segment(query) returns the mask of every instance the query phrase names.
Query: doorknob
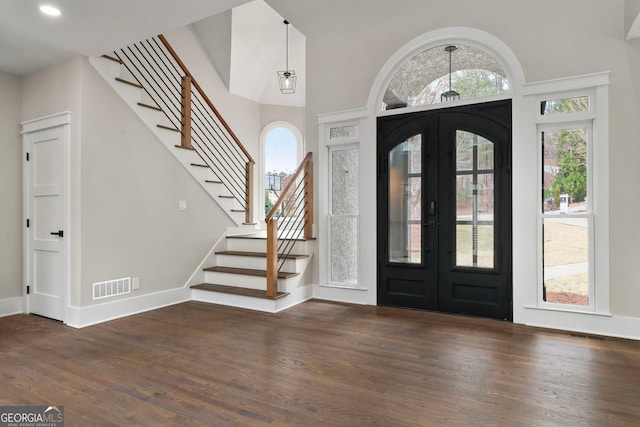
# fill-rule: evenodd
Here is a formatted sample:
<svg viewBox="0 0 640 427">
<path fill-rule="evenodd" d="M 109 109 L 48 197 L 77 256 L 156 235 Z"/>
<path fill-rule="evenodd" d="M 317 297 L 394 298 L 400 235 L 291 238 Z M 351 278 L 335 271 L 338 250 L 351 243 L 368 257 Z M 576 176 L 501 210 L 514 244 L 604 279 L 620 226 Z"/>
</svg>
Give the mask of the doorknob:
<svg viewBox="0 0 640 427">
<path fill-rule="evenodd" d="M 63 230 L 59 230 L 58 232 L 52 232 L 49 234 L 53 235 L 56 235 L 62 238 L 63 236 Z"/>
</svg>

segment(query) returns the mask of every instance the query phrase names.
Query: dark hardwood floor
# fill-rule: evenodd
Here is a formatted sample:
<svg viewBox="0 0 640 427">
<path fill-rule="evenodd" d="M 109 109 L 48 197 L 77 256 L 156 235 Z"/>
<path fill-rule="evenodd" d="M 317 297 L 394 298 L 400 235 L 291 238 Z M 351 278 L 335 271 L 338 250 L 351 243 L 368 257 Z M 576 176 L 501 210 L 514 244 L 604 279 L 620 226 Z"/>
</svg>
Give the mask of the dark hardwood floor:
<svg viewBox="0 0 640 427">
<path fill-rule="evenodd" d="M 182 304 L 78 330 L 44 318 L 22 315 L 0 318 L 0 405 L 64 405 L 66 426 L 142 425 L 147 426 L 236 426 L 251 425 L 322 426 L 640 426 L 640 342 L 607 338 L 585 337 L 490 320 L 381 307 L 357 306 L 311 301 L 276 315 L 193 302 Z"/>
</svg>

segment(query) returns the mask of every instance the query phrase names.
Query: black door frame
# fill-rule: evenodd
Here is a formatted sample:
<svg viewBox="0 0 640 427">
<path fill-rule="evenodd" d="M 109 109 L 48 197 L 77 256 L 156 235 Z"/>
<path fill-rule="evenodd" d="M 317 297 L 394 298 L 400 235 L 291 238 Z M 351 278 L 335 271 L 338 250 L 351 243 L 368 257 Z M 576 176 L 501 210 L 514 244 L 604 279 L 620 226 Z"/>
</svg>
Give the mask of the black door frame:
<svg viewBox="0 0 640 427">
<path fill-rule="evenodd" d="M 512 320 L 512 258 L 511 153 L 511 100 L 499 101 L 409 113 L 378 118 L 378 172 L 378 215 L 377 296 L 378 304 L 474 315 Z M 450 253 L 454 250 L 456 225 L 450 212 L 441 214 L 441 208 L 455 209 L 455 191 L 446 191 L 453 184 L 438 181 L 456 178 L 452 143 L 456 129 L 487 136 L 498 143 L 494 158 L 496 192 L 500 201 L 495 213 L 496 236 L 500 238 L 496 245 L 496 264 L 493 270 L 453 268 Z M 423 139 L 423 160 L 424 164 L 422 212 L 422 265 L 388 263 L 388 195 L 381 198 L 388 190 L 388 154 L 391 148 L 384 145 L 384 141 L 401 141 L 420 133 Z M 486 292 L 488 306 L 475 305 L 464 297 L 465 288 L 472 294 Z M 430 199 L 436 201 L 439 213 L 434 216 L 432 209 L 426 209 Z M 491 297 L 499 302 L 499 308 L 491 307 Z M 443 291 L 443 277 L 451 287 Z M 472 279 L 476 288 L 465 286 Z M 434 234 L 438 245 L 433 245 Z"/>
</svg>

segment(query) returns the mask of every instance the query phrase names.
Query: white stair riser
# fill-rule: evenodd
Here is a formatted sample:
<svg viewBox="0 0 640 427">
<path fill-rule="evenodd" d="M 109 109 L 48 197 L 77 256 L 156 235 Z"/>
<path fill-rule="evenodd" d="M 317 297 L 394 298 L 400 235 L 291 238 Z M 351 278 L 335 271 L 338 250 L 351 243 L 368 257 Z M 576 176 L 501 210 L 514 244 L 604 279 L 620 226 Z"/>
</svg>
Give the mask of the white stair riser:
<svg viewBox="0 0 640 427">
<path fill-rule="evenodd" d="M 227 238 L 227 249 L 231 251 L 260 252 L 266 252 L 266 239 L 235 238 Z M 311 242 L 305 241 L 296 241 L 293 246 L 293 248 L 289 253 L 302 254 L 309 254 L 307 245 Z"/>
<path fill-rule="evenodd" d="M 237 210 L 242 209 L 242 207 L 238 201 L 234 198 L 218 197 L 218 204 L 226 210 Z M 228 194 L 224 193 L 222 194 L 226 195 Z"/>
<path fill-rule="evenodd" d="M 266 279 L 265 277 L 236 274 L 217 272 L 213 272 L 205 271 L 205 282 L 207 283 L 251 289 L 266 290 Z M 296 287 L 299 280 L 293 280 L 300 276 L 295 276 L 288 279 L 278 279 L 277 290 L 281 292 L 289 292 Z"/>
<path fill-rule="evenodd" d="M 266 279 L 265 277 L 236 274 L 205 271 L 205 283 L 218 284 L 243 288 L 265 290 L 266 288 Z"/>
<path fill-rule="evenodd" d="M 243 268 L 265 270 L 266 268 L 266 258 L 262 257 L 228 255 L 217 255 L 216 264 L 218 266 L 237 268 Z M 303 271 L 301 269 L 303 265 L 302 259 L 287 259 L 282 267 L 281 271 L 300 273 Z"/>
<path fill-rule="evenodd" d="M 266 312 L 273 313 L 283 310 L 301 303 L 312 298 L 312 286 L 308 286 L 295 289 L 289 296 L 274 300 L 255 298 L 237 295 L 198 290 L 196 289 L 192 290 L 192 296 L 193 300 L 198 301 L 235 307 Z"/>
</svg>

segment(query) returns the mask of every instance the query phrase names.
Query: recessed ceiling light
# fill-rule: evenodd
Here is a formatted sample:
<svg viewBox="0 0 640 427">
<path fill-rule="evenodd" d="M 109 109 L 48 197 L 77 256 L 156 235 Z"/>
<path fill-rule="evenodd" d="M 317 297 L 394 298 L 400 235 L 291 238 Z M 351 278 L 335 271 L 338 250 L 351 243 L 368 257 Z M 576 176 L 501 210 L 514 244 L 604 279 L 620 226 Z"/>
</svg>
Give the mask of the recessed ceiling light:
<svg viewBox="0 0 640 427">
<path fill-rule="evenodd" d="M 47 5 L 41 5 L 39 9 L 41 12 L 47 15 L 54 16 L 59 16 L 61 15 L 61 11 L 57 8 L 53 6 Z"/>
</svg>

